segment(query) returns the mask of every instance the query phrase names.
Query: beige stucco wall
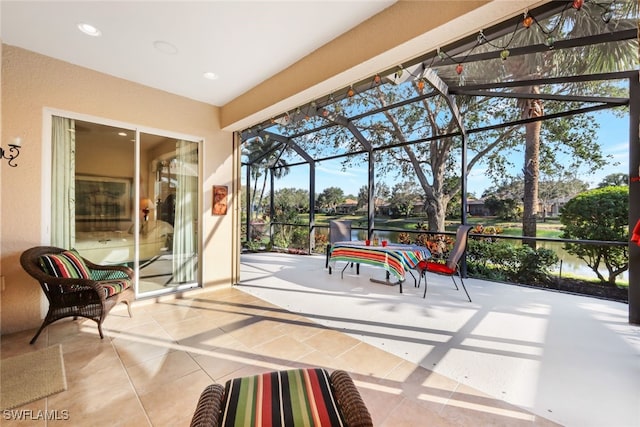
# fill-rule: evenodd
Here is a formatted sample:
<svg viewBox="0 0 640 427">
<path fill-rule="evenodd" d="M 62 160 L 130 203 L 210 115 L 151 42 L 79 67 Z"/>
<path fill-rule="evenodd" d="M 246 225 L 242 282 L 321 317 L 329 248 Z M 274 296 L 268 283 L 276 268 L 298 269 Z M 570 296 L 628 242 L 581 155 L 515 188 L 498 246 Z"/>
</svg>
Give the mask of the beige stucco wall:
<svg viewBox="0 0 640 427">
<path fill-rule="evenodd" d="M 4 44 L 2 49 L 1 126 L 2 145 L 6 146 L 13 137 L 22 137 L 22 149 L 15 168 L 8 167 L 3 159 L 0 169 L 0 220 L 1 224 L 0 265 L 5 287 L 0 293 L 1 307 L 1 334 L 38 327 L 47 307 L 38 284 L 23 272 L 19 264 L 19 255 L 27 248 L 42 244 L 42 225 L 43 211 L 49 207 L 43 205 L 43 151 L 49 148 L 50 141 L 44 140 L 43 117 L 45 108 L 66 111 L 161 130 L 204 138 L 203 208 L 203 281 L 206 286 L 231 284 L 234 261 L 231 249 L 234 236 L 233 211 L 225 216 L 211 216 L 212 185 L 233 185 L 232 133 L 220 131 L 218 108 L 83 68 Z"/>
</svg>

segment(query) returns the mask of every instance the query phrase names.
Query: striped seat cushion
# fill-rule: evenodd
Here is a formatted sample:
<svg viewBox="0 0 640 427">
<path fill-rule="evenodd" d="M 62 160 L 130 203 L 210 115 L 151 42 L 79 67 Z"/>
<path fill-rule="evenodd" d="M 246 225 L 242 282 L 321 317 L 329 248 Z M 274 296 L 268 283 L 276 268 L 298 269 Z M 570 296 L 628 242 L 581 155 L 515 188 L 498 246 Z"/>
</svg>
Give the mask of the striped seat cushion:
<svg viewBox="0 0 640 427">
<path fill-rule="evenodd" d="M 309 368 L 265 373 L 260 375 L 229 380 L 225 386 L 224 414 L 222 423 L 224 427 L 256 426 L 260 427 L 279 426 L 343 426 L 344 422 L 333 394 L 329 374 L 325 369 Z"/>
<path fill-rule="evenodd" d="M 131 287 L 131 280 L 127 279 L 122 279 L 106 281 L 101 281 L 100 284 L 102 285 L 105 292 L 105 297 L 108 298 L 119 293 L 128 288 Z"/>
<path fill-rule="evenodd" d="M 46 254 L 41 256 L 39 260 L 42 270 L 49 275 L 60 278 L 76 278 L 87 279 L 91 278 L 89 270 L 85 263 L 76 250 L 73 249 L 56 254 Z"/>
</svg>

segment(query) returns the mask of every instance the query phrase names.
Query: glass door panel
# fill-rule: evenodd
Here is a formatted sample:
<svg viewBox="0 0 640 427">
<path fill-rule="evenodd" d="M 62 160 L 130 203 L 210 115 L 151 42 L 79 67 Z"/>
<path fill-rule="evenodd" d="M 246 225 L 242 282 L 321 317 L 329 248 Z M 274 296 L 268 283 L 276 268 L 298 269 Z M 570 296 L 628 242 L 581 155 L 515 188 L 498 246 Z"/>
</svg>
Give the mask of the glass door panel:
<svg viewBox="0 0 640 427">
<path fill-rule="evenodd" d="M 134 208 L 135 140 L 135 132 L 131 130 L 75 120 L 75 236 L 70 246 L 78 250 L 82 256 L 98 264 L 126 264 L 133 267 L 135 251 L 135 241 L 133 232 L 134 222 L 133 212 Z"/>
<path fill-rule="evenodd" d="M 139 145 L 136 144 L 136 130 L 53 116 L 52 121 L 52 245 L 77 249 L 82 256 L 98 264 L 124 264 L 134 268 L 137 274 L 137 295 L 154 295 L 197 286 L 200 282 L 199 259 L 200 249 L 198 228 L 199 220 L 199 143 L 148 133 L 139 133 Z"/>
<path fill-rule="evenodd" d="M 140 133 L 140 222 L 139 243 L 140 253 L 139 276 L 139 294 L 162 292 L 163 290 L 197 286 L 199 276 L 198 257 L 199 250 L 198 233 L 199 143 Z"/>
</svg>

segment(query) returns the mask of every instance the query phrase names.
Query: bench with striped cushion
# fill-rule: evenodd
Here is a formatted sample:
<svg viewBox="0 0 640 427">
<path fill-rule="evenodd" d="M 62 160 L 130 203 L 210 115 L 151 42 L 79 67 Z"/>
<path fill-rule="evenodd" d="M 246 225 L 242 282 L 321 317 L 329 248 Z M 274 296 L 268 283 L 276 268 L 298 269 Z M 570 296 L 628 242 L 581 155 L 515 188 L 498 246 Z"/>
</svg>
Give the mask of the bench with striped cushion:
<svg viewBox="0 0 640 427">
<path fill-rule="evenodd" d="M 222 422 L 222 426 L 260 426 L 265 427 L 274 426 L 341 426 L 345 425 L 333 392 L 328 371 L 318 368 L 309 368 L 284 371 L 271 372 L 249 377 L 237 378 L 228 381 L 225 386 L 225 400 L 223 406 L 224 416 Z"/>
</svg>

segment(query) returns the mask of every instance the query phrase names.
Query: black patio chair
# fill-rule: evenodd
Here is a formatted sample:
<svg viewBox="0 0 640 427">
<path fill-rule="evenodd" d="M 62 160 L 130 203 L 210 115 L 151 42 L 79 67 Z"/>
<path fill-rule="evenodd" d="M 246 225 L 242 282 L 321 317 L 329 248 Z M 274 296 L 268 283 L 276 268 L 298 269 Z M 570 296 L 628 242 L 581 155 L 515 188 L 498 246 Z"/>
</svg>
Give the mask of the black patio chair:
<svg viewBox="0 0 640 427">
<path fill-rule="evenodd" d="M 418 288 L 423 276 L 425 279 L 425 286 L 423 298 L 426 298 L 427 288 L 427 283 L 426 272 L 431 272 L 437 274 L 451 277 L 457 291 L 459 290 L 454 276 L 457 274 L 470 303 L 471 299 L 463 281 L 459 268 L 459 262 L 467 247 L 468 235 L 472 227 L 469 225 L 460 225 L 457 230 L 455 243 L 447 259 L 446 263 L 442 263 L 435 261 L 420 261 L 416 267 L 419 273 Z"/>
</svg>

